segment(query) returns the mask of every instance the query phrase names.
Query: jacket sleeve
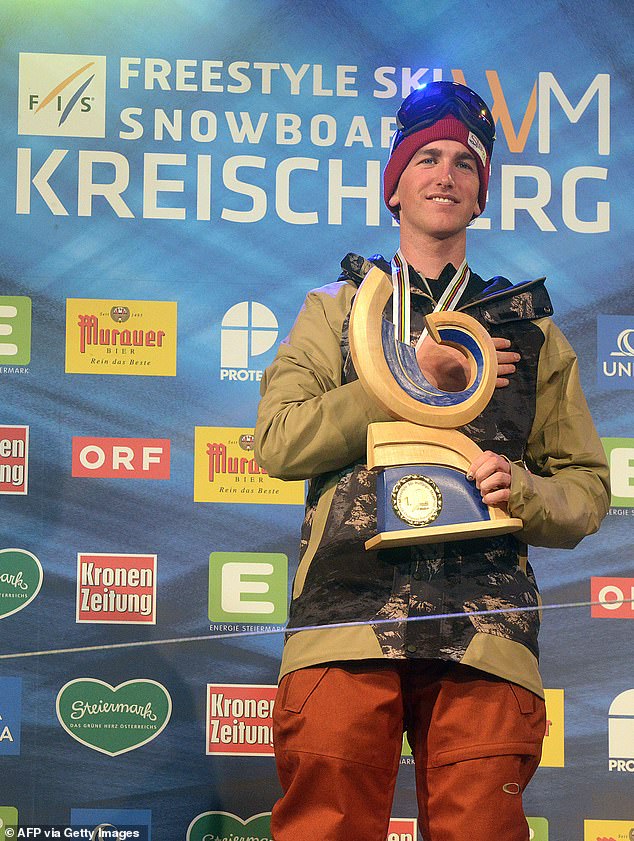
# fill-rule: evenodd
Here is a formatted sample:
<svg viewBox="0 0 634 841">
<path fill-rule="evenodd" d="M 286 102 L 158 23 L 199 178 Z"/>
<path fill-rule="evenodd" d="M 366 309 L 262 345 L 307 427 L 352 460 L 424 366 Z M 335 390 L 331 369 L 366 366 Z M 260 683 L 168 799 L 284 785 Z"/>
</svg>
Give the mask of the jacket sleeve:
<svg viewBox="0 0 634 841">
<path fill-rule="evenodd" d="M 545 335 L 545 341 L 540 354 L 537 385 L 536 413 L 529 438 L 525 460 L 526 468 L 516 464 L 511 467 L 512 479 L 508 513 L 523 520 L 525 526 L 515 536 L 531 545 L 558 548 L 572 548 L 585 536 L 596 532 L 609 507 L 609 481 L 607 461 L 580 385 L 577 360 L 573 350 L 559 329 L 548 319 L 538 322 Z"/>
<path fill-rule="evenodd" d="M 368 424 L 374 421 L 391 420 L 365 393 L 359 381 L 341 384 L 342 359 L 340 345 L 343 322 L 348 312 L 355 289 L 350 284 L 339 282 L 309 293 L 289 336 L 281 345 L 274 361 L 264 374 L 261 385 L 261 397 L 255 431 L 255 451 L 257 460 L 272 476 L 287 480 L 308 479 L 328 471 L 341 469 L 365 456 Z"/>
</svg>

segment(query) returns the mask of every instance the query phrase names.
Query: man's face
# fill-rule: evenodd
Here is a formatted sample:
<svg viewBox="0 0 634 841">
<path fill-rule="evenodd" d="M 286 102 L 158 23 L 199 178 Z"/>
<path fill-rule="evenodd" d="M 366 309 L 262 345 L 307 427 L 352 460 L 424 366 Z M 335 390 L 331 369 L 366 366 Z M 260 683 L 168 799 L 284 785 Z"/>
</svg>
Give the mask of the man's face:
<svg viewBox="0 0 634 841">
<path fill-rule="evenodd" d="M 389 202 L 392 207 L 400 206 L 400 220 L 401 228 L 417 234 L 438 239 L 445 239 L 464 231 L 473 217 L 481 212 L 477 202 L 479 187 L 479 177 L 474 156 L 459 142 L 452 140 L 440 140 L 428 143 L 416 152 L 401 175 L 396 189 Z"/>
</svg>

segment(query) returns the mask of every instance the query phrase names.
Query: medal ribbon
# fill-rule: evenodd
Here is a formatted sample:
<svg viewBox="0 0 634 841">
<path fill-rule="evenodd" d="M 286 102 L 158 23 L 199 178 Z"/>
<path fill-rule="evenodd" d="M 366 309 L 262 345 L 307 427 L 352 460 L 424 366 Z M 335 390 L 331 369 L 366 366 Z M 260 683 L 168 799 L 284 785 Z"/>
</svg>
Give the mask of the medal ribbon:
<svg viewBox="0 0 634 841">
<path fill-rule="evenodd" d="M 397 340 L 409 345 L 411 340 L 410 315 L 410 293 L 408 265 L 399 248 L 392 260 L 393 305 L 392 316 Z M 435 307 L 433 312 L 452 311 L 456 309 L 470 279 L 470 272 L 466 259 L 460 265 L 444 291 Z M 416 345 L 417 350 L 427 334 L 424 329 Z M 427 279 L 423 278 L 430 296 L 433 298 Z"/>
</svg>

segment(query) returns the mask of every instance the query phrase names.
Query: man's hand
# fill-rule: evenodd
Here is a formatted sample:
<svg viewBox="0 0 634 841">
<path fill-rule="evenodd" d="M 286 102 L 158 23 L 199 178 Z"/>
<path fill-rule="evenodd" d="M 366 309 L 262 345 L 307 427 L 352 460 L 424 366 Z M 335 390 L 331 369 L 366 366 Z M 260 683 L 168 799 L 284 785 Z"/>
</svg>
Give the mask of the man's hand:
<svg viewBox="0 0 634 841">
<path fill-rule="evenodd" d="M 467 357 L 459 350 L 453 347 L 436 343 L 431 337 L 427 335 L 417 352 L 417 360 L 422 372 L 432 385 L 445 391 L 458 392 L 465 390 L 471 378 L 471 369 Z M 516 369 L 516 364 L 521 358 L 519 354 L 509 350 L 511 343 L 508 339 L 494 336 L 493 340 L 496 350 L 498 368 L 496 382 L 496 388 L 502 388 L 509 385 L 508 376 L 514 373 Z"/>
<path fill-rule="evenodd" d="M 467 473 L 467 478 L 474 481 L 481 494 L 483 502 L 488 505 L 500 505 L 505 508 L 510 496 L 511 474 L 511 466 L 508 460 L 502 456 L 486 450 L 471 464 Z"/>
</svg>

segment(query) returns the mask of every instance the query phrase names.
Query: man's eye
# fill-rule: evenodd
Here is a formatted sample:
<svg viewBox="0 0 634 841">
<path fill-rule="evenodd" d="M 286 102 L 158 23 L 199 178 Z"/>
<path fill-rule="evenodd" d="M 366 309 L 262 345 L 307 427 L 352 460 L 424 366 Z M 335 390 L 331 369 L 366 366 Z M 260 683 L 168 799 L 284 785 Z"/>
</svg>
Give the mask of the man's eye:
<svg viewBox="0 0 634 841">
<path fill-rule="evenodd" d="M 458 165 L 460 167 L 461 167 L 465 168 L 469 170 L 473 170 L 474 169 L 474 165 L 469 161 L 460 161 Z"/>
</svg>

